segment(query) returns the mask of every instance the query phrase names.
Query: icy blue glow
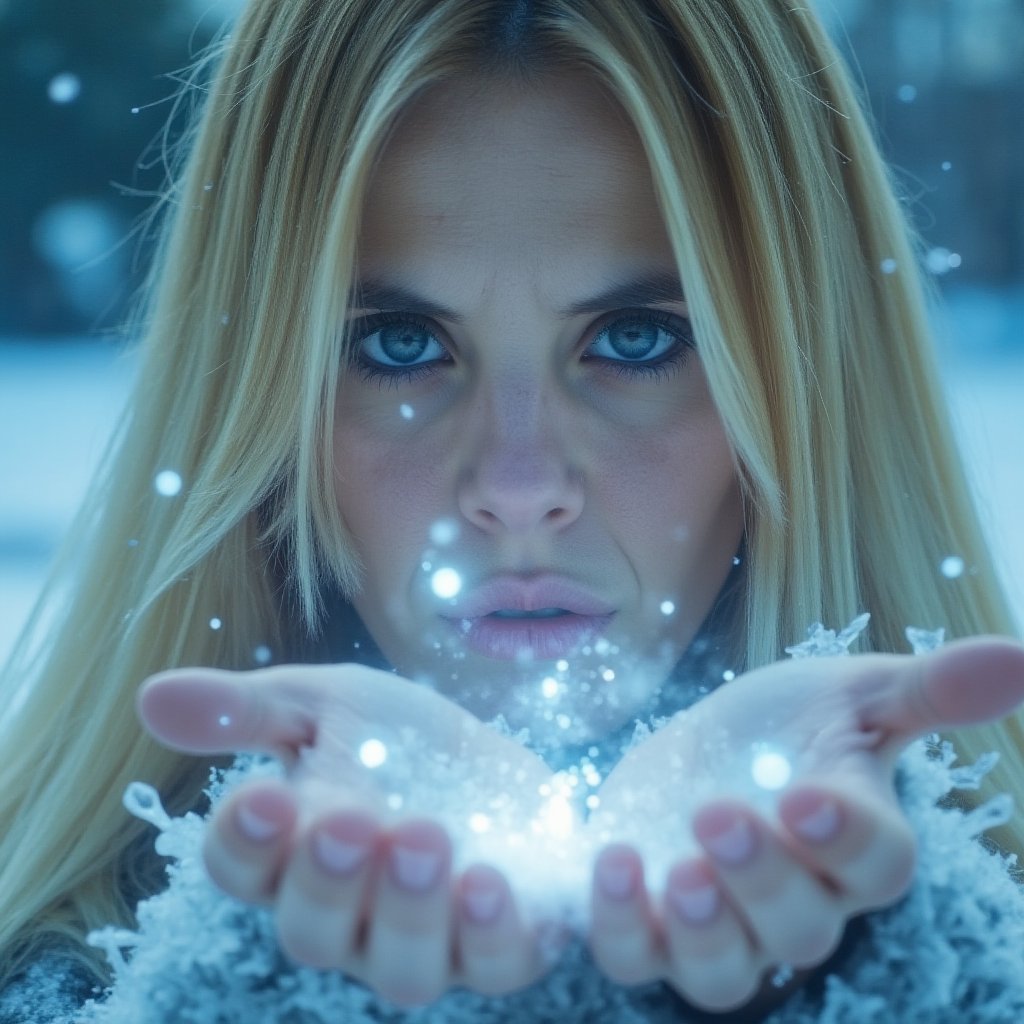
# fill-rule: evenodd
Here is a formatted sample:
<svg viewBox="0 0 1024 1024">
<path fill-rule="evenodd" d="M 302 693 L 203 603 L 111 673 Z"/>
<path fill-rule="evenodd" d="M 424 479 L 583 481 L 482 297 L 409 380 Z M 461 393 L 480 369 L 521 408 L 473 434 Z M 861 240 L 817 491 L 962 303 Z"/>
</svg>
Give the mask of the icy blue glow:
<svg viewBox="0 0 1024 1024">
<path fill-rule="evenodd" d="M 899 100 L 904 103 L 912 103 L 917 99 L 918 91 L 915 86 L 908 84 L 903 84 L 897 91 L 897 95 Z"/>
<path fill-rule="evenodd" d="M 221 714 L 218 719 L 218 725 L 225 728 L 231 725 L 232 720 L 230 716 L 226 714 Z"/>
<path fill-rule="evenodd" d="M 48 84 L 48 96 L 51 101 L 58 104 L 65 104 L 70 103 L 77 99 L 81 92 L 81 81 L 78 76 L 71 73 L 66 72 L 56 75 Z"/>
<path fill-rule="evenodd" d="M 253 657 L 256 663 L 263 665 L 268 664 L 272 658 L 272 653 L 270 648 L 265 645 L 258 645 L 253 652 Z"/>
<path fill-rule="evenodd" d="M 216 631 L 221 629 L 223 624 L 221 619 L 218 617 L 214 617 L 209 620 L 209 625 L 211 629 Z"/>
<path fill-rule="evenodd" d="M 369 768 L 377 768 L 384 764 L 388 756 L 388 751 L 386 746 L 380 739 L 372 738 L 363 742 L 359 748 L 358 755 L 363 765 Z"/>
<path fill-rule="evenodd" d="M 471 815 L 468 820 L 469 827 L 474 833 L 481 834 L 488 832 L 491 828 L 492 824 L 490 817 L 480 812 Z"/>
<path fill-rule="evenodd" d="M 431 578 L 431 587 L 434 593 L 439 597 L 446 600 L 456 597 L 462 589 L 463 582 L 461 577 L 457 571 L 449 567 L 443 567 L 434 572 Z"/>
<path fill-rule="evenodd" d="M 400 406 L 400 413 L 403 419 L 410 420 L 414 417 L 415 413 L 413 407 L 403 402 Z"/>
<path fill-rule="evenodd" d="M 675 611 L 676 606 L 672 600 L 663 600 L 660 605 L 660 611 L 665 616 L 671 616 Z"/>
<path fill-rule="evenodd" d="M 943 576 L 949 579 L 955 579 L 960 577 L 964 573 L 965 565 L 964 560 L 959 556 L 952 555 L 945 558 L 940 565 L 940 570 Z"/>
<path fill-rule="evenodd" d="M 894 274 L 898 268 L 898 264 L 896 260 L 892 258 L 886 258 L 881 261 L 880 268 L 884 274 L 889 275 Z"/>
<path fill-rule="evenodd" d="M 546 677 L 541 684 L 541 691 L 544 697 L 548 699 L 553 699 L 558 696 L 559 689 L 559 685 L 558 681 L 551 677 Z"/>
<path fill-rule="evenodd" d="M 783 788 L 789 781 L 792 775 L 792 767 L 788 759 L 777 751 L 763 750 L 756 754 L 751 766 L 751 773 L 755 783 L 763 789 L 774 790 Z"/>
<path fill-rule="evenodd" d="M 435 522 L 430 526 L 429 536 L 432 543 L 438 546 L 446 546 L 454 542 L 458 537 L 460 530 L 458 524 L 452 519 L 445 518 Z"/>
<path fill-rule="evenodd" d="M 172 470 L 163 470 L 157 474 L 154 480 L 154 486 L 158 494 L 168 497 L 173 497 L 180 493 L 183 483 L 181 476 L 176 472 Z"/>
</svg>

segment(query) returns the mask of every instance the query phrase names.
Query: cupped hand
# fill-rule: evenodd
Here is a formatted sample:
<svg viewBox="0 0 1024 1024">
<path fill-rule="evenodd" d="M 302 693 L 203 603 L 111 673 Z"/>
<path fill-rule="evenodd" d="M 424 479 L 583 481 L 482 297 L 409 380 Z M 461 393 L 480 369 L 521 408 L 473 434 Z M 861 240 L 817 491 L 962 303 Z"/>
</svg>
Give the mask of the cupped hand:
<svg viewBox="0 0 1024 1024">
<path fill-rule="evenodd" d="M 915 860 L 915 839 L 893 791 L 893 772 L 899 753 L 918 735 L 1001 718 L 1024 700 L 1024 647 L 1004 639 L 982 638 L 956 642 L 928 656 L 865 655 L 780 662 L 735 678 L 630 751 L 604 782 L 599 810 L 588 823 L 605 845 L 596 861 L 592 894 L 591 944 L 596 959 L 608 976 L 625 983 L 665 980 L 688 1001 L 709 1010 L 728 1010 L 747 1004 L 758 991 L 770 965 L 812 968 L 830 957 L 851 916 L 895 902 L 909 888 Z"/>
<path fill-rule="evenodd" d="M 399 1005 L 432 1002 L 454 984 L 497 995 L 531 983 L 544 970 L 533 931 L 523 918 L 505 875 L 482 862 L 455 870 L 451 830 L 441 810 L 453 799 L 463 806 L 467 793 L 505 820 L 527 820 L 535 811 L 537 792 L 552 775 L 542 760 L 431 690 L 390 674 L 355 665 L 329 666 L 284 666 L 244 673 L 202 669 L 173 670 L 149 678 L 140 691 L 137 709 L 148 731 L 163 744 L 189 753 L 267 752 L 284 761 L 285 778 L 246 782 L 215 807 L 206 834 L 203 854 L 211 879 L 229 894 L 246 902 L 272 906 L 281 947 L 299 964 L 345 972 Z"/>
</svg>

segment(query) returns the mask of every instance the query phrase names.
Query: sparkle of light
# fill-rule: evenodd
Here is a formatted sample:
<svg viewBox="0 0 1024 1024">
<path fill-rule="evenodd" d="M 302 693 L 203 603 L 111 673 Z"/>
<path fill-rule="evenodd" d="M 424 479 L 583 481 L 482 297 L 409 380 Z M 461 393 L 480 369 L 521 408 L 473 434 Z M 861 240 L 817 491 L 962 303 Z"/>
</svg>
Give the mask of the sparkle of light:
<svg viewBox="0 0 1024 1024">
<path fill-rule="evenodd" d="M 557 838 L 562 839 L 568 838 L 573 830 L 573 811 L 570 803 L 564 796 L 556 795 L 548 799 L 541 812 L 540 819 L 541 827 L 550 834 Z"/>
<path fill-rule="evenodd" d="M 919 92 L 916 87 L 910 84 L 906 84 L 899 87 L 897 94 L 900 101 L 904 103 L 911 103 L 915 101 Z"/>
<path fill-rule="evenodd" d="M 943 161 L 941 167 L 943 171 L 950 171 L 952 168 L 952 162 L 947 160 Z"/>
<path fill-rule="evenodd" d="M 443 599 L 451 599 L 458 595 L 462 588 L 462 578 L 456 570 L 448 567 L 443 567 L 434 572 L 431 578 L 431 588 L 437 596 Z"/>
<path fill-rule="evenodd" d="M 569 665 L 568 661 L 564 659 L 559 659 L 556 663 L 556 667 L 557 671 L 562 672 L 568 671 Z"/>
<path fill-rule="evenodd" d="M 764 789 L 773 790 L 781 789 L 787 784 L 792 774 L 792 767 L 787 758 L 777 752 L 765 751 L 756 755 L 752 764 L 751 770 L 753 778 L 756 784 Z"/>
<path fill-rule="evenodd" d="M 459 534 L 459 526 L 453 519 L 442 519 L 433 523 L 430 528 L 429 536 L 432 543 L 439 546 L 445 546 L 454 542 L 457 538 Z"/>
<path fill-rule="evenodd" d="M 81 92 L 81 81 L 78 76 L 71 73 L 66 72 L 57 75 L 50 80 L 48 87 L 48 96 L 51 101 L 58 104 L 65 104 L 70 103 L 77 99 Z"/>
<path fill-rule="evenodd" d="M 400 413 L 403 419 L 407 420 L 411 420 L 415 415 L 413 407 L 403 402 L 400 407 Z"/>
<path fill-rule="evenodd" d="M 541 684 L 541 690 L 544 697 L 548 699 L 553 699 L 558 695 L 559 689 L 558 681 L 551 677 L 546 677 Z"/>
<path fill-rule="evenodd" d="M 722 677 L 724 681 L 732 681 L 735 677 L 735 673 L 732 669 L 728 669 L 723 672 Z"/>
<path fill-rule="evenodd" d="M 168 497 L 173 497 L 180 493 L 183 485 L 182 477 L 176 472 L 172 470 L 163 470 L 157 474 L 154 480 L 154 486 L 158 494 Z"/>
<path fill-rule="evenodd" d="M 660 605 L 660 611 L 665 616 L 671 616 L 675 611 L 676 606 L 672 600 L 663 600 Z"/>
<path fill-rule="evenodd" d="M 272 650 L 266 645 L 258 645 L 253 652 L 253 657 L 256 663 L 261 665 L 268 664 L 272 658 Z"/>
<path fill-rule="evenodd" d="M 492 823 L 490 817 L 482 813 L 478 812 L 471 815 L 468 822 L 470 830 L 479 834 L 485 833 L 490 830 Z"/>
<path fill-rule="evenodd" d="M 601 674 L 602 678 L 605 682 L 612 682 L 615 678 L 615 671 L 609 668 L 604 668 Z"/>
<path fill-rule="evenodd" d="M 958 578 L 963 574 L 965 567 L 964 561 L 960 556 L 952 555 L 945 558 L 940 565 L 940 570 L 943 576 L 949 579 L 954 579 Z"/>
<path fill-rule="evenodd" d="M 886 258 L 881 261 L 880 268 L 883 273 L 887 275 L 890 275 L 895 273 L 898 267 L 897 261 L 893 258 Z"/>
<path fill-rule="evenodd" d="M 212 630 L 220 630 L 223 624 L 221 619 L 217 617 L 212 617 L 209 622 L 209 625 Z"/>
<path fill-rule="evenodd" d="M 218 725 L 222 727 L 227 727 L 231 725 L 232 720 L 230 716 L 226 714 L 222 714 L 218 719 Z"/>
<path fill-rule="evenodd" d="M 388 753 L 386 745 L 379 739 L 372 738 L 363 742 L 359 747 L 358 756 L 363 765 L 369 768 L 376 768 L 382 765 L 387 759 Z"/>
</svg>

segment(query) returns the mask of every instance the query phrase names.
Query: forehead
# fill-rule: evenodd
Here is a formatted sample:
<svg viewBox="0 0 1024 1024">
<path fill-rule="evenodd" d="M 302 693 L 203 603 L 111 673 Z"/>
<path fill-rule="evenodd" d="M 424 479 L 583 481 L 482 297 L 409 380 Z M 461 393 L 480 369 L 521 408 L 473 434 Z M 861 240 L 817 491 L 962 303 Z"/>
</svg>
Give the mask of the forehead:
<svg viewBox="0 0 1024 1024">
<path fill-rule="evenodd" d="M 643 148 L 635 129 L 615 99 L 593 79 L 581 73 L 565 73 L 526 84 L 471 77 L 432 87 L 411 103 L 397 121 L 380 157 L 369 189 L 363 224 L 363 253 L 406 251 L 421 235 L 435 246 L 479 245 L 481 237 L 514 252 L 572 247 L 575 242 L 645 248 L 668 245 Z"/>
</svg>

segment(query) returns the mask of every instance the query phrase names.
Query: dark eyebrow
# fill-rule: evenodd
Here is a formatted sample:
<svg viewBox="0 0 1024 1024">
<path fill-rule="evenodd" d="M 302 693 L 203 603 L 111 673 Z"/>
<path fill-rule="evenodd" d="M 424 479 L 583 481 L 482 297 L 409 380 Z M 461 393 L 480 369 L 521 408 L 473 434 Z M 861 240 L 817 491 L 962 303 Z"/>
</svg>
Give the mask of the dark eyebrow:
<svg viewBox="0 0 1024 1024">
<path fill-rule="evenodd" d="M 602 292 L 573 304 L 557 313 L 560 319 L 568 319 L 582 315 L 605 312 L 614 309 L 668 303 L 685 303 L 685 295 L 677 273 L 659 271 L 646 273 L 613 285 Z M 463 316 L 409 289 L 378 279 L 359 280 L 353 290 L 351 307 L 413 313 L 460 324 L 466 320 Z"/>
</svg>

